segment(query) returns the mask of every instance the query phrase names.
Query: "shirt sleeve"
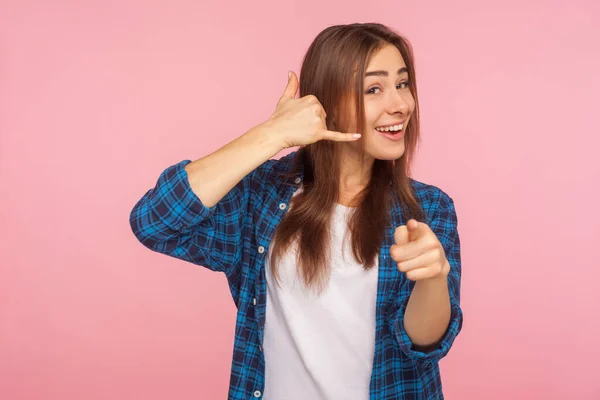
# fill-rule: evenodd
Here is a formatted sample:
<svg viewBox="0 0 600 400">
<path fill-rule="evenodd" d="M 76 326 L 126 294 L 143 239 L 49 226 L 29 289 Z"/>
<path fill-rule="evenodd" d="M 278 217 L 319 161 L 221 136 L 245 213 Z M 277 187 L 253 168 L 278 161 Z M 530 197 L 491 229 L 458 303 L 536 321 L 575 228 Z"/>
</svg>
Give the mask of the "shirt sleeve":
<svg viewBox="0 0 600 400">
<path fill-rule="evenodd" d="M 149 190 L 135 205 L 130 214 L 130 226 L 137 239 L 148 249 L 228 274 L 241 263 L 245 221 L 249 217 L 247 212 L 252 190 L 256 190 L 256 184 L 261 185 L 256 180 L 256 170 L 244 178 L 213 207 L 206 207 L 192 190 L 185 167 L 192 160 L 185 160 L 169 167 L 161 173 L 154 188 Z"/>
<path fill-rule="evenodd" d="M 463 321 L 463 316 L 460 303 L 461 262 L 460 247 L 460 240 L 457 228 L 457 218 L 453 200 L 445 193 L 438 189 L 436 193 L 437 200 L 430 219 L 429 226 L 441 242 L 450 265 L 450 271 L 447 277 L 451 309 L 451 313 L 449 325 L 444 335 L 438 343 L 426 350 L 417 350 L 412 343 L 404 327 L 403 319 L 407 304 L 415 282 L 408 279 L 403 281 L 400 293 L 401 302 L 393 323 L 395 334 L 402 350 L 408 357 L 418 362 L 431 363 L 437 362 L 447 355 L 455 339 L 461 330 Z"/>
</svg>

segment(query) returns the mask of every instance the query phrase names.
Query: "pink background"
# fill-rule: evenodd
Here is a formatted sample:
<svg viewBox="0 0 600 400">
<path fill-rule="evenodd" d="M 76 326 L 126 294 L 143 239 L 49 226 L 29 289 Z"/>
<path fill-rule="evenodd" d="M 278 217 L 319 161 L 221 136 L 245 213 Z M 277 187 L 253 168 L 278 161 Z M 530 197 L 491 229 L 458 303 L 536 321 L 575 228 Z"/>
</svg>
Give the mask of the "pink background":
<svg viewBox="0 0 600 400">
<path fill-rule="evenodd" d="M 600 278 L 600 178 L 598 112 L 600 85 L 600 7 L 596 1 L 455 1 L 284 1 L 220 3 L 213 1 L 3 1 L 0 6 L 0 399 L 223 399 L 227 392 L 233 340 L 234 308 L 223 276 L 147 250 L 133 237 L 127 220 L 132 207 L 166 167 L 186 158 L 199 159 L 269 117 L 286 83 L 288 68 L 298 71 L 303 53 L 318 31 L 337 23 L 380 21 L 407 35 L 415 45 L 422 111 L 423 141 L 415 169 L 415 178 L 441 187 L 456 200 L 462 244 L 464 329 L 441 366 L 447 399 L 600 399 L 600 296 L 598 289 Z"/>
</svg>

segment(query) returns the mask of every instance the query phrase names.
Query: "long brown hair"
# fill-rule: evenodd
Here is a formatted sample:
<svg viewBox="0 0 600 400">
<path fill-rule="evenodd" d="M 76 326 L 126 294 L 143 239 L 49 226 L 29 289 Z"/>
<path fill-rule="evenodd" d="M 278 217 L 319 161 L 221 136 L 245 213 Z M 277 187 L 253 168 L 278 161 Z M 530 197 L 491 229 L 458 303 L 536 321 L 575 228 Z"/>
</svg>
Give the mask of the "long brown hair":
<svg viewBox="0 0 600 400">
<path fill-rule="evenodd" d="M 349 107 L 355 107 L 357 133 L 366 131 L 363 94 L 363 78 L 369 62 L 373 55 L 386 44 L 392 44 L 398 48 L 406 64 L 410 78 L 409 87 L 415 101 L 415 108 L 405 131 L 405 152 L 399 160 L 375 160 L 369 183 L 354 199 L 352 212 L 349 223 L 354 258 L 368 270 L 374 266 L 383 241 L 392 203 L 398 201 L 406 220 L 413 218 L 423 221 L 424 215 L 413 193 L 409 178 L 411 174 L 410 165 L 419 141 L 419 111 L 413 53 L 409 41 L 384 25 L 374 23 L 356 24 L 330 26 L 319 33 L 308 49 L 301 66 L 299 90 L 301 97 L 311 94 L 318 98 L 327 114 L 326 122 L 328 129 L 346 132 L 350 122 Z M 275 232 L 270 267 L 275 278 L 279 281 L 278 262 L 293 242 L 297 244 L 296 259 L 300 275 L 305 285 L 320 291 L 326 286 L 330 272 L 330 224 L 332 212 L 339 195 L 340 163 L 340 144 L 324 140 L 300 148 L 297 153 L 291 175 L 303 168 L 304 176 L 301 192 L 292 198 L 289 210 Z M 348 104 L 348 99 L 354 99 L 354 104 Z M 359 151 L 364 154 L 362 144 Z"/>
</svg>

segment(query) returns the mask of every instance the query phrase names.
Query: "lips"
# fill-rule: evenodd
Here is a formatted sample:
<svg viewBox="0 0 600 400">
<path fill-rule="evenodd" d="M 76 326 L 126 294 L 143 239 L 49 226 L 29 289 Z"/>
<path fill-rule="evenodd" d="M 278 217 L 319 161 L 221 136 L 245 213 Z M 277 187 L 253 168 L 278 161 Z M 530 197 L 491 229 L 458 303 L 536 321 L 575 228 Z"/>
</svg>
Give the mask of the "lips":
<svg viewBox="0 0 600 400">
<path fill-rule="evenodd" d="M 391 141 L 399 141 L 403 139 L 404 135 L 404 130 L 394 131 L 378 131 L 376 130 L 377 133 Z"/>
<path fill-rule="evenodd" d="M 403 124 L 407 121 L 406 120 L 402 120 L 404 121 L 401 121 L 384 125 L 378 126 L 375 128 L 387 128 L 399 125 L 405 125 Z"/>
</svg>

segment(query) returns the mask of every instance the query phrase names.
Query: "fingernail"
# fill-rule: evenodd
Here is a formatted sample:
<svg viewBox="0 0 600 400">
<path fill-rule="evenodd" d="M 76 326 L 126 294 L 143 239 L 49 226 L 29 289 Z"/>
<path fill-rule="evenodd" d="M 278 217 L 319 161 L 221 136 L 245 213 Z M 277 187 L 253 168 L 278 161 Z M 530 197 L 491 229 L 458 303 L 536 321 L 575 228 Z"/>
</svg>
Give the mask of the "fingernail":
<svg viewBox="0 0 600 400">
<path fill-rule="evenodd" d="M 288 81 L 291 77 L 291 71 L 288 71 Z"/>
<path fill-rule="evenodd" d="M 361 134 L 357 134 L 359 133 L 351 135 L 355 138 L 360 138 L 361 136 Z"/>
</svg>

